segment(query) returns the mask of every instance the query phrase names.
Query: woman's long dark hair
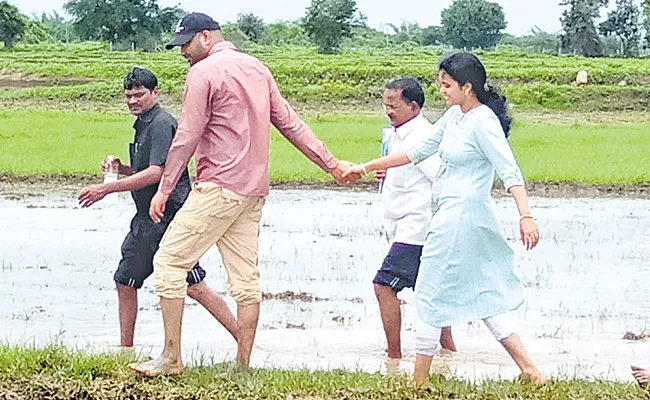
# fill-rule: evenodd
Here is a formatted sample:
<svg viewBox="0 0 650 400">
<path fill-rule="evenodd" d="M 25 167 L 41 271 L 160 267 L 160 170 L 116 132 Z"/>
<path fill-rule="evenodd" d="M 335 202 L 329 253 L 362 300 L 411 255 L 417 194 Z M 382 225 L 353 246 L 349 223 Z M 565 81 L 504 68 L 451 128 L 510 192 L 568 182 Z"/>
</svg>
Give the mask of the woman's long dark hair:
<svg viewBox="0 0 650 400">
<path fill-rule="evenodd" d="M 508 113 L 506 100 L 505 96 L 501 94 L 498 88 L 487 84 L 487 74 L 485 68 L 479 59 L 474 55 L 470 53 L 456 53 L 443 60 L 440 64 L 440 70 L 443 70 L 462 86 L 469 82 L 470 83 L 479 101 L 492 109 L 497 116 L 506 135 L 508 137 L 512 123 L 512 119 Z"/>
</svg>

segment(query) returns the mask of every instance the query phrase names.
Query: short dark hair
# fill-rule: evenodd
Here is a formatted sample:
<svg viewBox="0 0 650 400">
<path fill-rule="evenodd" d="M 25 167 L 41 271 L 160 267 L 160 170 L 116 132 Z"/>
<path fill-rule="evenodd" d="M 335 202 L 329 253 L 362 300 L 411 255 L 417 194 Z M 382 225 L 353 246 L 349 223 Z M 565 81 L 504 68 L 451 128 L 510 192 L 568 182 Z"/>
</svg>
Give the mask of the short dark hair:
<svg viewBox="0 0 650 400">
<path fill-rule="evenodd" d="M 401 90 L 401 94 L 403 99 L 408 103 L 412 102 L 416 102 L 420 108 L 423 108 L 425 101 L 425 97 L 424 92 L 421 86 L 417 80 L 412 78 L 403 78 L 391 82 L 385 87 L 388 89 Z"/>
<path fill-rule="evenodd" d="M 143 87 L 151 91 L 158 87 L 158 82 L 157 78 L 153 72 L 149 70 L 137 67 L 134 67 L 127 73 L 124 79 L 124 90 L 131 90 L 135 87 Z"/>
</svg>

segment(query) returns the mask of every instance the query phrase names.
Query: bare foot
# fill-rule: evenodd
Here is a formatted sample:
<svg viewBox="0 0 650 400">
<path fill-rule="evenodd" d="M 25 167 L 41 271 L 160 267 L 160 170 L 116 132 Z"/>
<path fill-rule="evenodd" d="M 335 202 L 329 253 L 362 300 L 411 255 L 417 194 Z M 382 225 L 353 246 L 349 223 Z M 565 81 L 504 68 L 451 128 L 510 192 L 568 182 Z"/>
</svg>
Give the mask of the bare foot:
<svg viewBox="0 0 650 400">
<path fill-rule="evenodd" d="M 172 360 L 162 356 L 161 356 L 153 360 L 141 363 L 134 363 L 129 365 L 129 368 L 144 376 L 152 378 L 161 375 L 165 375 L 169 376 L 174 375 L 181 375 L 183 372 L 183 366 L 181 360 Z"/>
<path fill-rule="evenodd" d="M 250 363 L 249 359 L 244 357 L 238 352 L 235 363 L 236 367 L 239 372 L 248 372 L 250 369 Z"/>
<path fill-rule="evenodd" d="M 387 358 L 385 362 L 385 363 L 387 374 L 392 375 L 400 373 L 399 368 L 401 359 L 397 358 Z"/>
<path fill-rule="evenodd" d="M 440 348 L 436 353 L 432 360 L 430 370 L 430 374 L 435 375 L 444 376 L 442 377 L 450 378 L 453 374 L 450 363 L 452 362 L 453 358 L 453 353 L 451 350 L 444 348 Z"/>
<path fill-rule="evenodd" d="M 647 370 L 643 368 L 636 366 L 631 366 L 633 376 L 641 386 L 646 386 L 650 381 L 650 371 Z"/>
<path fill-rule="evenodd" d="M 448 350 L 452 352 L 456 352 L 457 350 L 451 331 L 451 327 L 444 327 L 446 328 L 442 328 L 442 330 L 440 340 L 440 344 L 442 348 Z"/>
<path fill-rule="evenodd" d="M 546 384 L 548 382 L 548 378 L 538 370 L 534 370 L 536 371 L 526 372 L 522 373 L 519 377 L 522 381 L 534 383 L 540 385 Z"/>
</svg>

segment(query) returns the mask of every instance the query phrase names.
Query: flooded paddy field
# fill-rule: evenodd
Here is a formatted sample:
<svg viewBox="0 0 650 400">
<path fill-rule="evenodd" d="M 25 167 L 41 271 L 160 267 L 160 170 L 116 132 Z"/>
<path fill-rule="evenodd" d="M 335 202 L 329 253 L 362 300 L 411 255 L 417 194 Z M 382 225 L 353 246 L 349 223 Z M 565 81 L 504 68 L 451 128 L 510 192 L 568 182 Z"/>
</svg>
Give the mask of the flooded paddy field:
<svg viewBox="0 0 650 400">
<path fill-rule="evenodd" d="M 650 366 L 650 343 L 644 340 L 650 333 L 650 290 L 650 200 L 630 199 L 533 198 L 531 202 L 543 236 L 539 247 L 528 253 L 518 241 L 516 208 L 511 198 L 498 199 L 499 218 L 516 253 L 519 273 L 526 286 L 527 302 L 514 315 L 533 360 L 549 375 L 629 380 L 629 364 Z M 381 205 L 377 193 L 328 190 L 278 190 L 269 195 L 262 223 L 260 255 L 261 285 L 265 295 L 252 363 L 259 367 L 384 370 L 384 337 L 371 281 L 389 246 L 383 233 Z M 113 351 L 118 343 L 117 300 L 112 276 L 120 257 L 120 248 L 134 210 L 128 196 L 121 197 L 118 203 L 81 210 L 71 196 L 51 194 L 15 200 L 0 197 L 0 340 L 19 345 L 60 343 L 92 351 Z M 458 349 L 450 366 L 457 376 L 471 379 L 489 377 L 513 378 L 519 371 L 480 321 L 453 327 Z M 235 344 L 226 331 L 201 307 L 188 298 L 184 320 L 183 353 L 188 362 L 231 360 L 235 355 Z M 151 277 L 140 292 L 136 345 L 141 353 L 156 355 L 162 343 L 162 323 Z M 403 338 L 406 357 L 401 367 L 410 371 L 413 361 L 415 312 L 412 291 L 403 291 Z M 201 261 L 208 274 L 207 283 L 219 292 L 226 293 L 226 275 L 215 247 Z M 235 302 L 225 297 L 233 310 Z"/>
</svg>

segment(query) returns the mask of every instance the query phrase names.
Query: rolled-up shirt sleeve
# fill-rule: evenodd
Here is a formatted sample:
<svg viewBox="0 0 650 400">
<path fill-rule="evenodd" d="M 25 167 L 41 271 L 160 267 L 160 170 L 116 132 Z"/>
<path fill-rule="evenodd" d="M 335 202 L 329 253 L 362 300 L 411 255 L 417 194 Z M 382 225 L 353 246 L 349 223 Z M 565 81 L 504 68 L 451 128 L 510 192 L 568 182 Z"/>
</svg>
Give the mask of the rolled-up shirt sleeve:
<svg viewBox="0 0 650 400">
<path fill-rule="evenodd" d="M 425 138 L 422 142 L 406 152 L 407 156 L 412 163 L 417 165 L 431 156 L 438 151 L 446 123 L 446 114 L 435 122 L 433 126 L 432 134 Z"/>
<path fill-rule="evenodd" d="M 498 119 L 495 115 L 491 119 L 487 119 L 473 131 L 480 149 L 492 165 L 499 177 L 502 181 L 506 190 L 514 186 L 519 186 L 524 185 L 524 181 L 522 173 L 515 159 L 514 155 Z"/>
<path fill-rule="evenodd" d="M 298 115 L 288 102 L 282 95 L 275 81 L 269 71 L 268 76 L 270 88 L 270 119 L 272 124 L 279 130 L 281 134 L 309 159 L 326 172 L 330 173 L 336 168 L 338 161 L 327 149 L 323 142 L 321 142 L 303 120 Z"/>
<path fill-rule="evenodd" d="M 160 191 L 167 195 L 172 192 L 185 169 L 190 159 L 195 152 L 200 140 L 206 129 L 210 115 L 210 106 L 211 90 L 210 83 L 202 77 L 200 70 L 191 68 L 186 78 L 182 109 L 179 124 L 168 154 L 166 165 L 160 185 Z"/>
</svg>

